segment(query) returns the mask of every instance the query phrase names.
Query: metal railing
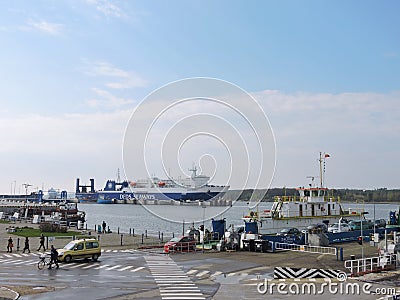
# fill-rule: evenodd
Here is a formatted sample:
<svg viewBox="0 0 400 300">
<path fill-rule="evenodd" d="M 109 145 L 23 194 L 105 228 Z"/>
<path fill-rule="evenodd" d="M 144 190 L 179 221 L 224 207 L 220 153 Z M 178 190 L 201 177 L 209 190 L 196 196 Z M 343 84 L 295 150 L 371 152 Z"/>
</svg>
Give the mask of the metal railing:
<svg viewBox="0 0 400 300">
<path fill-rule="evenodd" d="M 337 256 L 337 248 L 332 247 L 312 246 L 307 245 L 291 244 L 285 243 L 275 242 L 275 249 L 280 250 L 286 250 L 304 252 L 315 253 L 333 255 Z"/>
<path fill-rule="evenodd" d="M 195 252 L 196 250 L 196 243 L 194 242 L 182 242 L 177 245 L 171 245 L 169 246 L 165 245 L 164 248 L 164 252 L 167 253 L 184 253 Z"/>
<path fill-rule="evenodd" d="M 375 257 L 355 259 L 351 260 L 345 260 L 345 268 L 349 270 L 352 275 L 362 275 L 367 273 L 378 272 L 378 271 L 394 269 L 397 267 L 397 254 L 386 254 L 384 255 Z"/>
</svg>

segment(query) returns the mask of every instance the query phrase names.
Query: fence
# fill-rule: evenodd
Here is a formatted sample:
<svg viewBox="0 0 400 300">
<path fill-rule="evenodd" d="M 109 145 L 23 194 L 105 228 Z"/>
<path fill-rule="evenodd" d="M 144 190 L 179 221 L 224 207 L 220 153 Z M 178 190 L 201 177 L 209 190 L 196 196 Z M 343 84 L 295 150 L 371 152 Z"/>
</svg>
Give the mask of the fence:
<svg viewBox="0 0 400 300">
<path fill-rule="evenodd" d="M 351 260 L 345 260 L 345 268 L 348 269 L 353 276 L 363 275 L 368 273 L 377 272 L 384 270 L 389 270 L 397 268 L 397 254 L 386 254 L 384 255 L 375 257 L 355 259 Z"/>
<path fill-rule="evenodd" d="M 285 243 L 275 242 L 275 249 L 280 250 L 286 250 L 304 252 L 315 253 L 333 255 L 337 256 L 337 248 L 331 247 L 313 246 L 305 245 L 291 244 Z"/>
</svg>

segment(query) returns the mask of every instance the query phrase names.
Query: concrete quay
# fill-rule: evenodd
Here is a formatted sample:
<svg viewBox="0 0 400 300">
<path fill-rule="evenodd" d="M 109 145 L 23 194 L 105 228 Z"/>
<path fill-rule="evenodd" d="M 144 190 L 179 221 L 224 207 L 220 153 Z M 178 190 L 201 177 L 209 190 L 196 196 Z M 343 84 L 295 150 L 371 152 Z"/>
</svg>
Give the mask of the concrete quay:
<svg viewBox="0 0 400 300">
<path fill-rule="evenodd" d="M 338 261 L 334 255 L 286 251 L 274 253 L 265 253 L 241 251 L 235 252 L 222 252 L 210 251 L 203 253 L 200 252 L 170 255 L 173 261 L 184 269 L 186 273 L 197 271 L 199 275 L 192 275 L 199 287 L 209 293 L 206 299 L 227 299 L 232 296 L 232 292 L 236 291 L 237 299 L 247 296 L 248 290 L 254 294 L 254 299 L 263 299 L 254 286 L 242 286 L 241 275 L 247 273 L 247 280 L 251 280 L 257 276 L 270 276 L 275 266 L 283 267 L 332 269 L 345 271 L 343 261 Z M 125 234 L 122 247 L 120 243 L 120 235 L 116 233 L 100 234 L 100 239 L 103 249 L 112 251 L 104 254 L 103 263 L 111 266 L 119 264 L 134 256 L 139 257 L 131 261 L 136 263 L 131 269 L 144 267 L 143 274 L 137 277 L 138 283 L 132 285 L 132 287 L 138 286 L 143 288 L 143 293 L 129 294 L 122 296 L 112 296 L 107 299 L 159 299 L 157 286 L 147 279 L 150 274 L 144 272 L 147 268 L 145 264 L 140 264 L 141 255 L 151 256 L 159 254 L 148 252 L 132 252 L 128 253 L 112 252 L 127 249 L 138 249 L 143 246 L 158 245 L 162 244 L 157 238 L 149 237 L 141 245 L 141 235 L 134 237 Z M 13 285 L 11 281 L 1 284 L 0 297 L 7 299 L 16 299 L 20 294 L 22 299 L 42 299 L 37 293 L 49 294 L 60 296 L 68 292 L 66 289 L 52 291 L 52 284 L 44 278 L 41 283 L 22 281 Z M 335 245 L 343 248 L 344 260 L 350 259 L 353 254 L 356 258 L 361 258 L 361 252 L 366 257 L 377 256 L 377 249 L 366 244 L 361 246 L 354 242 Z M 5 230 L 11 224 L 0 224 L 0 256 L 6 254 L 6 242 L 10 234 Z M 69 273 L 74 272 L 84 280 L 90 279 L 90 274 L 96 276 L 95 272 L 90 273 L 91 269 L 78 269 L 74 267 L 69 269 Z M 67 243 L 68 239 L 57 239 L 52 242 L 56 247 L 61 247 Z M 202 279 L 199 274 L 207 273 L 211 274 L 216 273 L 222 274 L 213 279 L 211 277 Z M 31 238 L 31 250 L 36 250 L 39 242 L 39 238 Z M 27 269 L 20 267 L 18 271 L 23 274 L 32 272 L 33 266 Z M 17 223 L 12 225 L 21 227 L 25 226 L 36 227 L 36 224 Z M 69 268 L 68 264 L 63 264 L 59 274 L 66 274 L 65 268 Z M 365 280 L 373 281 L 372 274 L 367 275 Z M 40 274 L 47 274 L 49 279 L 54 273 L 46 272 Z M 92 236 L 98 237 L 96 233 L 92 230 Z M 22 247 L 18 252 L 15 248 L 13 252 L 21 253 Z M 16 235 L 11 235 L 15 242 Z M 115 271 L 119 275 L 124 273 Z M 380 277 L 386 273 L 379 273 Z M 110 288 L 114 283 L 109 283 Z M 127 268 L 124 264 L 121 268 Z M 239 281 L 233 283 L 234 279 Z"/>
</svg>

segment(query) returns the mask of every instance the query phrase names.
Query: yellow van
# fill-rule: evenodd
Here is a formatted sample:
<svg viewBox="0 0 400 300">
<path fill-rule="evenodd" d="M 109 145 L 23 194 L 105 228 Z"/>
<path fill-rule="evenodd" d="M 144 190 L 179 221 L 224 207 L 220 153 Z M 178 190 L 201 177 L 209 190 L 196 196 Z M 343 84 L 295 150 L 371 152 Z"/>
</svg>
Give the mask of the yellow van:
<svg viewBox="0 0 400 300">
<path fill-rule="evenodd" d="M 101 255 L 101 247 L 98 240 L 92 238 L 90 239 L 84 239 L 74 240 L 70 242 L 63 248 L 58 250 L 58 259 L 59 261 L 68 263 L 76 259 L 91 259 L 96 262 Z"/>
</svg>

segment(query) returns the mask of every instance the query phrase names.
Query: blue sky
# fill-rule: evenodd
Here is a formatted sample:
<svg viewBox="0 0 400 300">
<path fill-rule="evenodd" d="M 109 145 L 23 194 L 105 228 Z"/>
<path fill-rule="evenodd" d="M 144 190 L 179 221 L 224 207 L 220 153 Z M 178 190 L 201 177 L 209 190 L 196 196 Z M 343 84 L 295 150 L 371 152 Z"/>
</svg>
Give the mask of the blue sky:
<svg viewBox="0 0 400 300">
<path fill-rule="evenodd" d="M 122 143 L 125 127 L 135 106 L 154 89 L 175 80 L 200 76 L 219 78 L 236 84 L 256 97 L 269 118 L 276 137 L 277 168 L 272 186 L 303 186 L 306 177 L 318 167 L 314 165 L 318 151 L 331 152 L 329 183 L 336 187 L 399 187 L 396 172 L 400 166 L 396 157 L 399 147 L 400 20 L 398 16 L 399 1 L 251 1 L 142 1 L 72 0 L 68 1 L 0 1 L 0 79 L 2 83 L 0 91 L 1 157 L 0 193 L 9 193 L 11 184 L 15 179 L 19 188 L 24 181 L 37 186 L 73 189 L 76 176 L 86 180 L 95 176 L 99 189 L 107 178 L 115 177 L 116 169 L 122 167 Z"/>
</svg>

